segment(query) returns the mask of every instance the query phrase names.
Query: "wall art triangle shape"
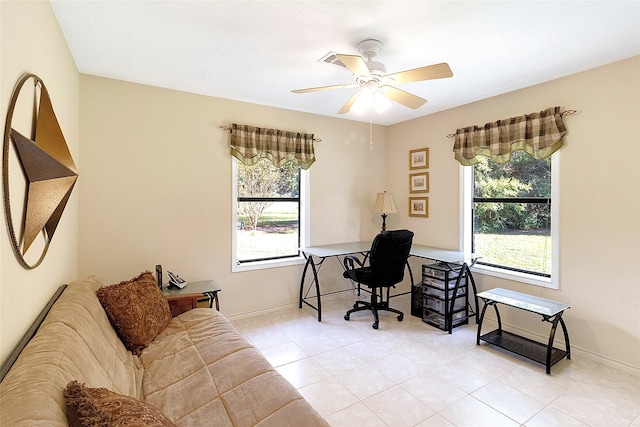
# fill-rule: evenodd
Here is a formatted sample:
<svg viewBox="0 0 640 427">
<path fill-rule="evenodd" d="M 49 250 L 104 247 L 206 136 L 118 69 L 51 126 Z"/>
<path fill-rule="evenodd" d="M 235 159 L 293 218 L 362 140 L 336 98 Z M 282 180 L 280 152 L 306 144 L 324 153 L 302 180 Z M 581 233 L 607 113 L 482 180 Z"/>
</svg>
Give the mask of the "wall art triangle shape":
<svg viewBox="0 0 640 427">
<path fill-rule="evenodd" d="M 34 74 L 25 74 L 19 81 L 12 95 L 5 124 L 3 155 L 3 178 L 5 213 L 14 250 L 19 261 L 25 268 L 34 269 L 43 261 L 78 178 L 78 172 L 54 111 L 53 106 L 44 82 Z M 9 152 L 12 141 L 26 180 L 26 189 L 22 233 L 18 239 L 13 223 L 9 182 Z M 32 138 L 27 137 L 11 126 L 18 97 L 23 86 L 31 78 L 34 82 L 33 122 L 31 128 Z M 23 257 L 41 233 L 45 243 L 37 262 L 31 264 Z M 39 104 L 36 101 L 38 90 L 39 89 Z"/>
</svg>

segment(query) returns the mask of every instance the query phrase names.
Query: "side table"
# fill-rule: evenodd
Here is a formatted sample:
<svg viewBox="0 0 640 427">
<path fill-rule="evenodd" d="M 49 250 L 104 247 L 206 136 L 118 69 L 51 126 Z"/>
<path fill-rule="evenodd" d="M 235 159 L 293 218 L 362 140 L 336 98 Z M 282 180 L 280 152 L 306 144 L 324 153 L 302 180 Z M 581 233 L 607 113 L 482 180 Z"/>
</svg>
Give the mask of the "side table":
<svg viewBox="0 0 640 427">
<path fill-rule="evenodd" d="M 219 311 L 219 298 L 218 293 L 222 290 L 214 280 L 206 280 L 208 281 L 192 282 L 186 284 L 182 289 L 176 288 L 163 287 L 162 291 L 169 303 L 172 314 L 174 317 L 184 312 L 197 307 L 198 300 L 204 296 L 209 298 L 209 307 L 212 308 L 215 301 L 215 309 Z"/>
<path fill-rule="evenodd" d="M 476 294 L 484 303 L 478 326 L 476 342 L 479 346 L 481 340 L 545 365 L 547 374 L 550 374 L 551 366 L 565 358 L 571 359 L 569 336 L 562 315 L 565 310 L 571 308 L 568 304 L 505 289 L 497 288 Z M 503 330 L 500 315 L 496 304 L 500 304 L 540 315 L 544 321 L 552 324 L 548 342 L 544 344 Z M 498 329 L 481 336 L 481 330 L 486 308 L 493 305 L 497 319 Z M 556 329 L 559 323 L 563 331 L 565 342 L 565 350 L 558 349 L 553 346 Z"/>
</svg>

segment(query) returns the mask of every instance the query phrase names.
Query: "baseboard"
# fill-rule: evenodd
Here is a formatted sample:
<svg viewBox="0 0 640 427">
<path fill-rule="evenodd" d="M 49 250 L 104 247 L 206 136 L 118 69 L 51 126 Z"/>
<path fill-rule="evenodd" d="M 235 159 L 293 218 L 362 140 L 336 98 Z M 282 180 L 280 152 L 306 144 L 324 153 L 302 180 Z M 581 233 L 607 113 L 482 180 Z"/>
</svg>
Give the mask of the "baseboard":
<svg viewBox="0 0 640 427">
<path fill-rule="evenodd" d="M 238 320 L 263 314 L 267 314 L 285 309 L 296 308 L 298 307 L 297 303 L 293 303 L 289 304 L 286 304 L 247 312 L 239 313 L 234 315 L 226 316 L 230 321 Z"/>
<path fill-rule="evenodd" d="M 295 303 L 291 303 L 275 306 L 253 311 L 245 312 L 228 316 L 225 317 L 232 321 L 242 319 L 262 314 L 267 314 L 281 310 L 285 309 L 298 308 L 298 304 L 296 301 Z M 341 294 L 336 293 L 337 294 L 330 294 L 322 296 L 322 301 L 328 301 L 337 298 L 339 298 Z M 353 291 L 350 289 L 348 289 L 344 292 Z M 314 299 L 316 297 L 310 297 L 310 299 Z M 303 304 L 303 310 L 305 307 Z M 354 293 L 355 296 L 355 290 Z"/>
</svg>

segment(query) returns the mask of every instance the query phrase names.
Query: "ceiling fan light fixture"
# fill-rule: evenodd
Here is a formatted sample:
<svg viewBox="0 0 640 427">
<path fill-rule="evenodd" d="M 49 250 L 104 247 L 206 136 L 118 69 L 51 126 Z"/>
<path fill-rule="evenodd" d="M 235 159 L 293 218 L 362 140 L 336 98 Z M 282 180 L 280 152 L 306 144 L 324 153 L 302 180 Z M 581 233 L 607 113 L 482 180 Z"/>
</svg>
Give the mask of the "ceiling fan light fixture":
<svg viewBox="0 0 640 427">
<path fill-rule="evenodd" d="M 381 92 L 378 88 L 364 87 L 359 90 L 357 99 L 349 109 L 353 112 L 361 115 L 370 110 L 372 110 L 379 114 L 391 108 L 392 104 Z"/>
<path fill-rule="evenodd" d="M 393 104 L 379 91 L 381 90 L 376 90 L 374 94 L 374 102 L 373 107 L 375 111 L 379 114 L 391 108 Z"/>
<path fill-rule="evenodd" d="M 363 115 L 372 101 L 371 91 L 363 87 L 363 89 L 358 90 L 358 96 L 354 102 L 349 109 L 350 111 L 360 115 Z"/>
</svg>

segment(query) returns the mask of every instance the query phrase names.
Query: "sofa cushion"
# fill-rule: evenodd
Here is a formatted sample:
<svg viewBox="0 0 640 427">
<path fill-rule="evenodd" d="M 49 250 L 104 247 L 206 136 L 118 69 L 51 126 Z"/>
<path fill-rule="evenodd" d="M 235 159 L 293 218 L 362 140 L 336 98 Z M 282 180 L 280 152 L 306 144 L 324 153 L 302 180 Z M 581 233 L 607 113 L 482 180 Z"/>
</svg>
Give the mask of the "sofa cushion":
<svg viewBox="0 0 640 427">
<path fill-rule="evenodd" d="M 220 312 L 205 308 L 196 308 L 175 317 L 167 328 L 157 336 L 140 357 L 144 370 L 141 398 L 157 407 L 180 426 L 227 426 L 242 427 L 329 426 L 318 413 L 307 403 L 299 392 L 271 366 L 261 353 L 246 340 Z"/>
<path fill-rule="evenodd" d="M 113 427 L 125 426 L 130 427 L 176 427 L 176 425 L 159 410 L 151 405 L 131 397 L 122 395 L 103 388 L 91 388 L 74 380 L 69 382 L 64 392 L 67 404 L 67 415 L 70 427 L 104 426 Z"/>
<path fill-rule="evenodd" d="M 156 335 L 165 329 L 170 322 L 172 318 L 168 302 L 160 290 L 154 277 L 149 271 L 141 273 L 137 278 L 101 288 L 97 291 L 97 295 L 109 318 L 125 346 L 135 354 L 140 355 L 141 351 L 149 345 Z"/>
</svg>

